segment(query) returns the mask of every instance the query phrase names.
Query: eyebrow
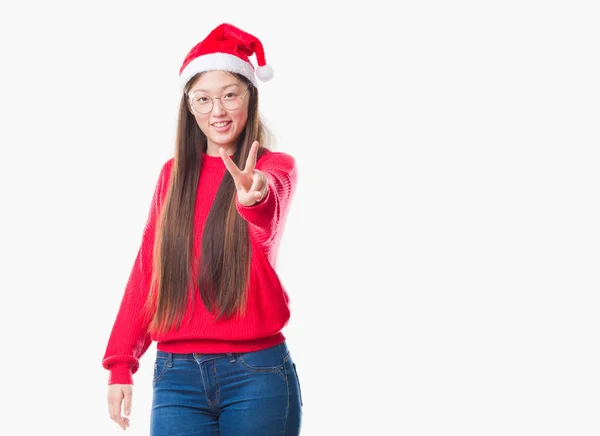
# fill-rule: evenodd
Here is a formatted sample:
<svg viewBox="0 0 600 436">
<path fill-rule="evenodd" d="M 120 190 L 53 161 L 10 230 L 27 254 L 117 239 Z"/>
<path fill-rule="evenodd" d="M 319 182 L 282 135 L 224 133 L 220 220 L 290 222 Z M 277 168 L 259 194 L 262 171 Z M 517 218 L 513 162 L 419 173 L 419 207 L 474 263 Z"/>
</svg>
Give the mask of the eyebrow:
<svg viewBox="0 0 600 436">
<path fill-rule="evenodd" d="M 236 83 L 232 83 L 222 87 L 221 90 L 234 86 L 238 86 L 239 87 L 240 85 Z M 193 90 L 189 92 L 203 92 L 208 93 L 209 91 L 205 89 L 193 89 Z"/>
</svg>

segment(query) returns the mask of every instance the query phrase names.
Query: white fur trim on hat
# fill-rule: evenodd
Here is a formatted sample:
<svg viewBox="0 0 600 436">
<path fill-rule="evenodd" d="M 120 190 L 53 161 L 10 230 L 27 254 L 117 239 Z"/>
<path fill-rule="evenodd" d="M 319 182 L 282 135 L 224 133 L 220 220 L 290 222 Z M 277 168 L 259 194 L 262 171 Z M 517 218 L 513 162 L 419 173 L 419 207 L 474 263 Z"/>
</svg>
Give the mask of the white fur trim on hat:
<svg viewBox="0 0 600 436">
<path fill-rule="evenodd" d="M 200 72 L 215 70 L 223 70 L 241 74 L 251 81 L 256 88 L 258 84 L 253 66 L 236 56 L 225 53 L 212 53 L 200 56 L 189 62 L 180 74 L 180 89 L 183 90 L 188 81 L 196 74 Z"/>
</svg>

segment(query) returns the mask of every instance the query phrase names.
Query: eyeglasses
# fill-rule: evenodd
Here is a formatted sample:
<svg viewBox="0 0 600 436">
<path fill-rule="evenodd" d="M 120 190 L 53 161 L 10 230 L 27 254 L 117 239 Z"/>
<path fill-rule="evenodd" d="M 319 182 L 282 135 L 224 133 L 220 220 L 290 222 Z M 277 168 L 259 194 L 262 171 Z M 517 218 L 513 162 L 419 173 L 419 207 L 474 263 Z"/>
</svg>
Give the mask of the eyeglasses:
<svg viewBox="0 0 600 436">
<path fill-rule="evenodd" d="M 223 108 L 226 110 L 234 110 L 241 107 L 242 102 L 249 90 L 248 87 L 243 95 L 236 92 L 230 91 L 219 97 L 212 97 L 202 94 L 190 94 L 189 98 L 190 104 L 194 111 L 200 114 L 209 114 L 213 109 L 215 99 L 219 99 Z"/>
</svg>

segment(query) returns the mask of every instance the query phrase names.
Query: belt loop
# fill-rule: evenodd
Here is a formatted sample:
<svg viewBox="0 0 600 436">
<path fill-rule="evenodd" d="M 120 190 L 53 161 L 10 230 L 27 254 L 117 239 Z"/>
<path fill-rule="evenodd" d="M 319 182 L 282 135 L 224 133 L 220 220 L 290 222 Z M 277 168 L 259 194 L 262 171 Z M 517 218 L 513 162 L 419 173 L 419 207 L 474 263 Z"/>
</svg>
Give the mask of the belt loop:
<svg viewBox="0 0 600 436">
<path fill-rule="evenodd" d="M 173 366 L 173 353 L 168 353 L 167 358 L 167 367 L 172 368 Z"/>
<path fill-rule="evenodd" d="M 289 353 L 289 349 L 286 342 L 285 341 L 281 343 L 278 346 L 282 356 L 283 362 L 286 363 L 284 362 L 288 359 Z"/>
<path fill-rule="evenodd" d="M 230 363 L 235 363 L 236 361 L 236 356 L 232 353 L 226 353 L 226 354 L 229 358 L 230 359 Z"/>
</svg>

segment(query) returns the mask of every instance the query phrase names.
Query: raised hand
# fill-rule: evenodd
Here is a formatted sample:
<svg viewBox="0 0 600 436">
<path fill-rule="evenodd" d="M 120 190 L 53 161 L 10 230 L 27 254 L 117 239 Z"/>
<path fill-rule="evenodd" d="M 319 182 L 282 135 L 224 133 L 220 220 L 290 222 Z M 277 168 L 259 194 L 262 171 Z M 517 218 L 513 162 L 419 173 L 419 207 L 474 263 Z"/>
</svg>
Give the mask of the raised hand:
<svg viewBox="0 0 600 436">
<path fill-rule="evenodd" d="M 268 191 L 268 179 L 264 173 L 255 169 L 259 144 L 258 141 L 254 141 L 251 147 L 245 166 L 244 170 L 240 170 L 227 154 L 223 148 L 219 148 L 220 155 L 227 169 L 233 178 L 237 190 L 238 202 L 245 206 L 251 206 L 262 200 Z"/>
</svg>

